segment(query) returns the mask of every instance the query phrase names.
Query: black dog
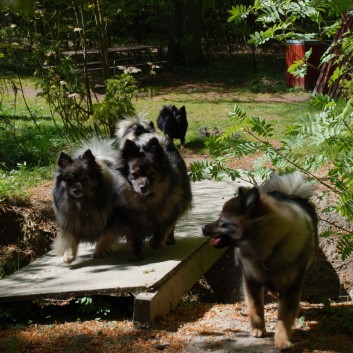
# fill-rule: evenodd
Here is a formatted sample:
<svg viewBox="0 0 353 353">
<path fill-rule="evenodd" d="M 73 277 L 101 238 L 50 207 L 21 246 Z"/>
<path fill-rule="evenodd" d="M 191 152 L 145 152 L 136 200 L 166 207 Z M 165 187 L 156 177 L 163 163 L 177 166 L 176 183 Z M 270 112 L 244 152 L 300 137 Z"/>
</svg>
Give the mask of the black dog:
<svg viewBox="0 0 353 353">
<path fill-rule="evenodd" d="M 185 142 L 185 136 L 187 131 L 188 125 L 187 116 L 185 106 L 183 106 L 179 109 L 172 105 L 165 105 L 160 112 L 157 121 L 158 128 L 166 135 L 168 135 L 172 139 L 180 139 L 181 146 L 184 146 Z"/>
</svg>

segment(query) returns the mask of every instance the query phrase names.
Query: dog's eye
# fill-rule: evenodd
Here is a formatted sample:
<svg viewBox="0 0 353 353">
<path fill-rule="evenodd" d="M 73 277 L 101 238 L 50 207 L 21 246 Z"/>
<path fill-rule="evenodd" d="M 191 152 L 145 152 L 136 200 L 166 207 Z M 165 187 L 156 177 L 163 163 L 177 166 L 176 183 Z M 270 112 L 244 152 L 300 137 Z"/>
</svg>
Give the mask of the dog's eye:
<svg viewBox="0 0 353 353">
<path fill-rule="evenodd" d="M 133 172 L 130 174 L 132 179 L 137 179 L 139 177 L 138 173 L 134 172 Z"/>
<path fill-rule="evenodd" d="M 84 183 L 86 183 L 88 181 L 88 177 L 86 176 L 85 176 L 81 178 L 81 182 Z"/>
<path fill-rule="evenodd" d="M 225 228 L 235 227 L 234 226 L 234 224 L 226 220 L 224 220 L 220 222 L 220 227 Z"/>
<path fill-rule="evenodd" d="M 158 174 L 154 171 L 150 171 L 148 174 L 148 178 L 150 179 L 154 179 L 157 175 Z"/>
</svg>

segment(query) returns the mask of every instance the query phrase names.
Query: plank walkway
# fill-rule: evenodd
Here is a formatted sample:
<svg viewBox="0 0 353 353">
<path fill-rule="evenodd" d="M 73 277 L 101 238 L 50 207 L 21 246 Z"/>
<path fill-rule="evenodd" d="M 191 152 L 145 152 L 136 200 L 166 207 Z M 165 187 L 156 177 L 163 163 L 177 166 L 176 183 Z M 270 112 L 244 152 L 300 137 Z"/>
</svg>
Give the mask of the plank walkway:
<svg viewBox="0 0 353 353">
<path fill-rule="evenodd" d="M 0 301 L 4 302 L 48 298 L 66 298 L 74 296 L 93 295 L 113 295 L 117 296 L 130 295 L 135 296 L 133 320 L 136 326 L 149 326 L 157 315 L 165 315 L 177 305 L 182 297 L 222 255 L 223 251 L 215 249 L 208 244 L 207 238 L 202 236 L 201 227 L 208 222 L 216 219 L 225 201 L 233 196 L 240 183 L 229 181 L 216 182 L 212 181 L 193 182 L 193 208 L 177 225 L 175 236 L 177 241 L 175 245 L 165 247 L 159 250 L 152 249 L 146 244 L 143 249 L 146 259 L 140 262 L 132 263 L 127 261 L 129 251 L 126 244 L 119 244 L 111 256 L 99 259 L 92 259 L 93 246 L 84 245 L 79 247 L 77 260 L 72 264 L 68 265 L 61 262 L 61 258 L 55 255 L 51 251 L 20 270 L 0 281 Z"/>
</svg>

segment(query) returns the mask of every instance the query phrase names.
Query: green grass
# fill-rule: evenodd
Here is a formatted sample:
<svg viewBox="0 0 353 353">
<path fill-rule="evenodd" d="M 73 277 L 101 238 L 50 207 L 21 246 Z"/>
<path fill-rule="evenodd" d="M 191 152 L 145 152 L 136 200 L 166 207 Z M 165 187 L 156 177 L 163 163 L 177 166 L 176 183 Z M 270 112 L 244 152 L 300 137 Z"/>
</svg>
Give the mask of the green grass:
<svg viewBox="0 0 353 353">
<path fill-rule="evenodd" d="M 232 58 L 222 63 L 185 70 L 184 68 L 171 68 L 143 81 L 141 86 L 154 92 L 152 95 L 143 92 L 134 103 L 137 111 L 147 111 L 149 119 L 155 122 L 159 112 L 164 104 L 173 104 L 179 107 L 185 104 L 188 116 L 189 127 L 186 139 L 186 148 L 199 155 L 206 153 L 205 138 L 199 136 L 198 131 L 200 127 L 205 127 L 209 130 L 216 128 L 221 132 L 230 126 L 229 112 L 233 110 L 234 104 L 241 104 L 248 114 L 271 120 L 275 128 L 274 140 L 281 138 L 288 124 L 294 121 L 299 115 L 315 111 L 306 98 L 308 93 L 298 90 L 289 90 L 284 85 L 284 67 L 280 58 L 281 65 L 274 65 L 272 56 L 259 60 L 257 73 L 253 71 L 251 62 L 244 57 L 236 59 Z M 55 162 L 59 151 L 63 149 L 70 151 L 73 147 L 62 124 L 55 126 L 50 116 L 50 109 L 43 98 L 36 95 L 37 78 L 21 77 L 21 86 L 18 78 L 12 79 L 16 86 L 23 88 L 25 100 L 19 90 L 16 95 L 11 84 L 0 81 L 0 91 L 2 98 L 0 106 L 0 200 L 9 197 L 25 197 L 27 190 L 43 181 L 51 180 Z"/>
<path fill-rule="evenodd" d="M 39 80 L 38 78 L 26 76 L 22 77 L 6 76 L 6 78 L 0 79 L 0 95 L 1 99 L 0 106 L 0 115 L 9 117 L 23 116 L 27 117 L 32 114 L 35 117 L 50 117 L 50 110 L 44 97 L 38 95 L 39 89 Z M 29 107 L 30 113 L 28 110 Z"/>
<path fill-rule="evenodd" d="M 158 93 L 151 99 L 147 97 L 140 97 L 136 102 L 136 109 L 139 111 L 145 111 L 149 112 L 148 118 L 155 122 L 162 105 L 167 104 L 175 104 L 178 108 L 185 104 L 189 123 L 189 128 L 187 136 L 188 141 L 192 140 L 197 137 L 197 131 L 201 126 L 205 126 L 209 131 L 216 127 L 220 132 L 230 126 L 229 112 L 232 111 L 235 103 L 242 105 L 245 111 L 252 116 L 259 116 L 262 118 L 270 120 L 276 126 L 274 138 L 280 138 L 285 131 L 287 125 L 293 122 L 300 115 L 316 112 L 316 108 L 312 106 L 308 100 L 302 101 L 307 98 L 307 93 L 301 92 L 295 93 L 293 97 L 288 97 L 289 93 L 274 94 L 266 93 L 253 93 L 237 87 L 234 88 L 230 87 L 221 92 L 213 90 L 211 84 L 206 92 L 204 86 L 202 90 L 188 89 L 187 87 L 184 91 L 175 90 L 165 93 Z"/>
</svg>

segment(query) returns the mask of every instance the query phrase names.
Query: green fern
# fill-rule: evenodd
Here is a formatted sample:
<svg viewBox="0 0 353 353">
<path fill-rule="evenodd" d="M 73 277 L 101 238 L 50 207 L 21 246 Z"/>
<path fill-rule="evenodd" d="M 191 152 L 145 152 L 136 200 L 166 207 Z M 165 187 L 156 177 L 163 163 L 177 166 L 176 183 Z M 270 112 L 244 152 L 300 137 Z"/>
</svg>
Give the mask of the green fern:
<svg viewBox="0 0 353 353">
<path fill-rule="evenodd" d="M 240 23 L 245 20 L 248 16 L 252 9 L 252 7 L 251 6 L 247 7 L 244 5 L 239 5 L 235 6 L 232 6 L 232 9 L 228 11 L 231 16 L 228 18 L 228 22 L 234 22 L 235 24 L 236 25 Z"/>
</svg>

